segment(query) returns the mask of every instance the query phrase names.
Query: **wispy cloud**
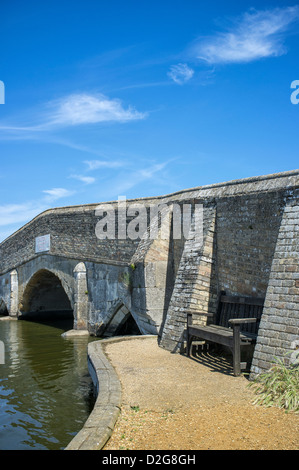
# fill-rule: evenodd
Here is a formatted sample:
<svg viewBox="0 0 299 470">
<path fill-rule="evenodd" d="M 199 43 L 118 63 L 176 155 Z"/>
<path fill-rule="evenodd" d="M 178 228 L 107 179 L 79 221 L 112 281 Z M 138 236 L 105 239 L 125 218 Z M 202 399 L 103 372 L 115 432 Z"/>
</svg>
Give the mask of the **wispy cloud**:
<svg viewBox="0 0 299 470">
<path fill-rule="evenodd" d="M 284 37 L 283 33 L 287 31 L 292 23 L 299 20 L 299 6 L 291 6 L 293 7 L 277 8 L 270 10 L 258 11 L 253 9 L 236 19 L 232 27 L 225 32 L 220 32 L 211 37 L 198 39 L 192 47 L 192 51 L 195 57 L 213 64 L 230 63 L 244 63 L 254 61 L 263 58 L 280 56 L 286 53 L 286 49 L 284 45 Z"/>
<path fill-rule="evenodd" d="M 47 196 L 46 198 L 47 202 L 53 202 L 59 199 L 70 196 L 74 194 L 74 192 L 64 188 L 52 188 L 54 189 L 44 190 L 43 189 L 43 194 L 44 192 Z"/>
<path fill-rule="evenodd" d="M 165 182 L 166 174 L 165 170 L 170 161 L 167 161 L 159 163 L 153 163 L 145 167 L 132 170 L 133 169 L 128 169 L 120 173 L 116 174 L 113 178 L 108 180 L 106 185 L 107 186 L 103 185 L 105 197 L 115 197 L 115 189 L 117 187 L 118 195 L 122 195 L 133 188 L 146 182 L 152 181 L 156 184 L 161 177 L 162 183 Z"/>
<path fill-rule="evenodd" d="M 89 176 L 82 175 L 78 175 L 72 174 L 69 178 L 77 179 L 77 180 L 89 185 L 89 184 L 93 184 L 96 180 L 96 178 Z"/>
<path fill-rule="evenodd" d="M 187 82 L 192 78 L 194 74 L 194 70 L 190 68 L 187 64 L 183 63 L 179 63 L 179 64 L 171 66 L 169 73 L 168 71 L 168 76 L 176 83 L 180 85 L 181 85 Z"/>
<path fill-rule="evenodd" d="M 164 163 L 154 164 L 147 168 L 138 170 L 136 173 L 141 180 L 145 180 L 153 178 L 156 174 L 157 173 L 164 169 L 167 166 L 168 162 L 162 162 Z"/>
<path fill-rule="evenodd" d="M 112 122 L 125 123 L 132 121 L 141 120 L 147 118 L 147 113 L 139 112 L 131 106 L 126 108 L 119 99 L 112 99 L 100 94 L 80 93 L 65 96 L 59 99 L 50 101 L 44 105 L 42 109 L 29 110 L 32 117 L 30 125 L 19 124 L 21 118 L 18 118 L 18 123 L 0 123 L 0 131 L 9 131 L 12 136 L 15 132 L 19 136 L 25 136 L 29 133 L 33 134 L 39 132 L 54 131 L 58 129 L 82 125 Z M 28 121 L 28 115 L 25 120 Z"/>
<path fill-rule="evenodd" d="M 55 125 L 70 126 L 84 124 L 108 122 L 126 122 L 136 120 L 144 119 L 147 114 L 139 112 L 132 107 L 124 108 L 120 100 L 116 99 L 110 99 L 101 94 L 95 95 L 84 93 L 70 95 L 59 100 L 52 101 L 48 105 L 50 109 L 48 125 Z"/>
<path fill-rule="evenodd" d="M 83 162 L 87 165 L 88 169 L 89 170 L 93 171 L 101 168 L 119 168 L 125 165 L 125 163 L 120 161 L 111 160 L 107 161 L 103 160 L 88 160 L 90 161 L 85 161 Z"/>
</svg>

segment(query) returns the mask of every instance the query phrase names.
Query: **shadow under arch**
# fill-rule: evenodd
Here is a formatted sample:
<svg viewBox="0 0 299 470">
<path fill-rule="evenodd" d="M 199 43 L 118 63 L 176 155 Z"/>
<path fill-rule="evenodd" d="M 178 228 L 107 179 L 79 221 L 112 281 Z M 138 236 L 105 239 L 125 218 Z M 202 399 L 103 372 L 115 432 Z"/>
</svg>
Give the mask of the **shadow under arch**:
<svg viewBox="0 0 299 470">
<path fill-rule="evenodd" d="M 69 298 L 63 286 L 62 282 L 56 274 L 46 269 L 41 269 L 34 274 L 27 283 L 20 306 L 21 319 L 31 319 L 36 318 L 38 319 L 73 318 L 73 309 Z"/>
<path fill-rule="evenodd" d="M 140 335 L 142 334 L 131 312 L 130 311 L 120 299 L 109 311 L 104 325 L 102 325 L 101 332 L 100 336 L 107 337 L 115 336 L 132 335 Z"/>
<path fill-rule="evenodd" d="M 6 304 L 3 298 L 1 296 L 0 301 L 0 315 L 6 316 L 9 315 L 8 309 Z"/>
</svg>

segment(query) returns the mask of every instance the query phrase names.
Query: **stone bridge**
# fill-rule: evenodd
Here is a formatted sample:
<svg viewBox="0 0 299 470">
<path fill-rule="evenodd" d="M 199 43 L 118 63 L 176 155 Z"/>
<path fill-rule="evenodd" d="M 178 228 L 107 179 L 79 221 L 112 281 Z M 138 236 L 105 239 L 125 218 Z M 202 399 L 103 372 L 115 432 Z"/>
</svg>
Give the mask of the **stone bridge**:
<svg viewBox="0 0 299 470">
<path fill-rule="evenodd" d="M 251 371 L 257 373 L 268 368 L 274 356 L 281 357 L 299 343 L 299 262 L 299 170 L 251 178 L 185 190 L 165 196 L 126 201 L 125 220 L 123 216 L 123 201 L 105 202 L 105 213 L 95 204 L 58 208 L 45 211 L 0 244 L 0 313 L 17 318 L 71 315 L 75 330 L 86 329 L 91 335 L 106 336 L 129 333 L 158 334 L 160 346 L 173 352 L 180 351 L 183 346 L 187 310 L 215 312 L 218 293 L 223 290 L 232 295 L 265 297 L 265 304 Z M 184 208 L 188 208 L 191 223 L 185 233 L 182 218 L 179 233 L 173 222 L 177 214 L 183 214 Z M 201 208 L 201 239 L 193 236 L 198 206 Z M 146 227 L 137 217 L 143 210 L 146 218 Z M 106 223 L 107 236 L 98 236 Z M 109 232 L 109 222 L 114 223 L 114 230 Z M 163 220 L 163 210 L 167 217 Z M 132 236 L 127 236 L 130 228 Z"/>
</svg>

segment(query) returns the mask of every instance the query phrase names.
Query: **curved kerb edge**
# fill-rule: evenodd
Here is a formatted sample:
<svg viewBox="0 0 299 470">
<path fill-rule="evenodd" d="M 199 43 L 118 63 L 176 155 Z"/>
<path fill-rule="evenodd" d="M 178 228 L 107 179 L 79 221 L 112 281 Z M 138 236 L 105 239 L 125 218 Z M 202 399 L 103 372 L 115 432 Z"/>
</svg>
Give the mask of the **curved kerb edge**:
<svg viewBox="0 0 299 470">
<path fill-rule="evenodd" d="M 121 410 L 122 394 L 121 383 L 115 370 L 104 352 L 104 347 L 107 343 L 111 343 L 136 339 L 146 339 L 152 337 L 158 337 L 155 335 L 146 335 L 142 336 L 129 336 L 110 338 L 89 343 L 88 348 L 88 368 L 95 387 L 95 391 L 97 398 L 92 412 L 83 427 L 67 446 L 64 450 L 101 450 L 107 442 L 112 434 L 115 425 Z"/>
</svg>

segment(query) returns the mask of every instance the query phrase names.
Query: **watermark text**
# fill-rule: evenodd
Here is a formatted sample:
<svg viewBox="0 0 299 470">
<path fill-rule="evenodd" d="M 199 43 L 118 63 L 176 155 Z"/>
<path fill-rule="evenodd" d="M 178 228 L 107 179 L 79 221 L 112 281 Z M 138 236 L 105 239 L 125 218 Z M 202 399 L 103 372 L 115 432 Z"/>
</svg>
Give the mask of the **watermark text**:
<svg viewBox="0 0 299 470">
<path fill-rule="evenodd" d="M 98 239 L 118 239 L 122 240 L 129 239 L 133 240 L 140 239 L 157 239 L 168 240 L 171 235 L 173 239 L 193 239 L 201 243 L 203 239 L 203 204 L 178 204 L 174 203 L 170 205 L 164 204 L 151 204 L 147 206 L 141 203 L 132 202 L 128 205 L 125 196 L 119 196 L 117 206 L 110 204 L 101 204 L 96 208 L 95 215 L 100 218 L 96 225 L 95 233 Z"/>
<path fill-rule="evenodd" d="M 291 84 L 291 89 L 295 89 L 291 94 L 290 98 L 291 102 L 291 103 L 295 105 L 299 103 L 299 80 L 293 80 Z"/>
<path fill-rule="evenodd" d="M 5 87 L 4 82 L 0 80 L 0 104 L 5 104 Z"/>
<path fill-rule="evenodd" d="M 291 343 L 291 348 L 293 351 L 291 352 L 290 359 L 290 363 L 295 366 L 298 366 L 299 364 L 299 340 L 296 340 Z"/>
<path fill-rule="evenodd" d="M 5 364 L 5 347 L 3 341 L 0 341 L 0 365 L 3 364 L 1 365 Z"/>
</svg>

